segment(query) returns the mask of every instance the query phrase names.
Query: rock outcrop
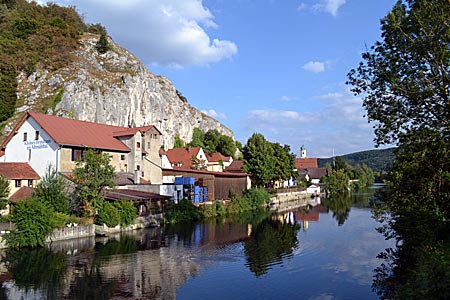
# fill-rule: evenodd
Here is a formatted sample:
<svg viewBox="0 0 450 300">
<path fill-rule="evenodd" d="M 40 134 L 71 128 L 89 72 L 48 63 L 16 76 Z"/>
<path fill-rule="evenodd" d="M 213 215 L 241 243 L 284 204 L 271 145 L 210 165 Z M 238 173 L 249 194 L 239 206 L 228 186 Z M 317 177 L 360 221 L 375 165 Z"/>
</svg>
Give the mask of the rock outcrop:
<svg viewBox="0 0 450 300">
<path fill-rule="evenodd" d="M 75 54 L 75 59 L 63 68 L 52 71 L 38 71 L 29 76 L 22 73 L 19 77 L 18 97 L 23 104 L 18 110 L 23 111 L 41 106 L 51 107 L 48 112 L 56 115 L 70 117 L 77 119 L 122 126 L 133 126 L 154 125 L 158 127 L 163 134 L 165 147 L 170 149 L 173 145 L 174 137 L 178 134 L 183 141 L 190 142 L 194 127 L 198 127 L 203 131 L 214 129 L 226 135 L 233 136 L 233 132 L 218 121 L 210 117 L 188 104 L 185 98 L 180 94 L 169 80 L 163 76 L 153 74 L 132 53 L 110 40 L 111 50 L 103 54 L 98 53 L 95 46 L 100 36 L 91 34 L 84 34 L 80 40 L 80 47 Z"/>
</svg>

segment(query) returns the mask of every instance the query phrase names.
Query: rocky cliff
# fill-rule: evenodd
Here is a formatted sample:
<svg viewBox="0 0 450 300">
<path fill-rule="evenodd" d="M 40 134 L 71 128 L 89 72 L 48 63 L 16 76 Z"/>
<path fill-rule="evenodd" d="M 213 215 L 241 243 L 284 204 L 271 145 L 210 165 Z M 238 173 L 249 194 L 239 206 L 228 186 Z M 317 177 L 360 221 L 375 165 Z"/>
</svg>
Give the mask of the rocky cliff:
<svg viewBox="0 0 450 300">
<path fill-rule="evenodd" d="M 103 54 L 98 53 L 95 46 L 100 36 L 92 34 L 84 34 L 79 42 L 80 46 L 75 55 L 76 59 L 63 68 L 51 71 L 41 68 L 28 77 L 23 73 L 19 75 L 18 97 L 23 105 L 17 111 L 25 111 L 29 109 L 38 109 L 44 102 L 46 107 L 52 107 L 46 112 L 58 115 L 83 120 L 122 126 L 133 126 L 154 125 L 161 129 L 164 139 L 164 145 L 168 148 L 172 148 L 175 135 L 187 142 L 191 140 L 193 129 L 198 126 L 204 132 L 214 128 L 223 134 L 233 136 L 233 132 L 222 124 L 191 106 L 167 78 L 151 73 L 132 53 L 110 40 L 111 50 Z M 11 129 L 10 125 L 5 130 Z"/>
</svg>

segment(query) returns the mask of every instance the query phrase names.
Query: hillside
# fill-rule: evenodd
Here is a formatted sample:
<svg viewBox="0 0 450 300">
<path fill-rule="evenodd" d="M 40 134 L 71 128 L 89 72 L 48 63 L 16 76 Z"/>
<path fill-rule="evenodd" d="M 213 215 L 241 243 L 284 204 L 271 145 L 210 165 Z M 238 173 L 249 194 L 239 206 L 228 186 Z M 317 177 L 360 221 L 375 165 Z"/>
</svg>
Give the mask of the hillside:
<svg viewBox="0 0 450 300">
<path fill-rule="evenodd" d="M 392 166 L 395 157 L 394 152 L 394 148 L 387 148 L 389 149 L 372 150 L 353 153 L 341 156 L 342 159 L 347 162 L 351 165 L 354 166 L 358 164 L 365 164 L 373 170 L 378 172 L 383 171 L 388 171 Z M 332 164 L 332 158 L 319 158 L 318 161 L 319 167 L 323 167 L 328 163 Z"/>
<path fill-rule="evenodd" d="M 84 23 L 73 7 L 66 8 L 50 3 L 44 6 L 23 0 L 16 0 L 0 5 L 0 52 L 2 58 L 0 68 L 0 120 L 2 137 L 6 136 L 23 113 L 29 110 L 89 121 L 121 126 L 134 126 L 155 125 L 162 131 L 165 148 L 172 147 L 176 135 L 186 142 L 190 142 L 195 126 L 205 132 L 214 129 L 225 135 L 233 137 L 233 132 L 221 123 L 201 112 L 190 104 L 166 77 L 154 74 L 135 56 L 124 48 L 114 42 L 100 24 L 89 25 Z"/>
</svg>

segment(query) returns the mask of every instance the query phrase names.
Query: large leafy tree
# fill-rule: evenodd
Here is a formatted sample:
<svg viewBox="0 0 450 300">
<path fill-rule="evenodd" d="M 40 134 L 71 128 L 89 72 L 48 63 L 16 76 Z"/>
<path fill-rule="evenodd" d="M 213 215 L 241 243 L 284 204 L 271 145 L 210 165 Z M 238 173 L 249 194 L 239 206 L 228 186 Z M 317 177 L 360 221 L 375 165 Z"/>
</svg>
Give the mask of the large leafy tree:
<svg viewBox="0 0 450 300">
<path fill-rule="evenodd" d="M 115 172 L 114 168 L 110 163 L 110 157 L 105 153 L 98 152 L 92 149 L 88 149 L 84 154 L 82 159 L 76 162 L 76 167 L 74 171 L 74 181 L 77 185 L 76 189 L 76 193 L 81 203 L 79 203 L 92 213 L 94 213 L 94 210 L 100 207 L 103 199 L 102 192 L 106 187 L 114 187 L 114 182 Z"/>
<path fill-rule="evenodd" d="M 380 220 L 386 220 L 385 226 L 380 229 L 387 237 L 394 237 L 400 242 L 396 250 L 384 253 L 387 263 L 378 268 L 374 285 L 382 299 L 448 299 L 450 292 L 448 281 L 450 274 L 450 208 L 450 163 L 450 90 L 450 0 L 398 0 L 390 13 L 381 21 L 382 41 L 377 43 L 363 54 L 363 60 L 357 69 L 351 70 L 348 76 L 354 93 L 363 97 L 369 121 L 373 120 L 377 144 L 397 143 L 398 147 L 387 196 L 383 198 L 388 214 L 379 213 Z"/>
<path fill-rule="evenodd" d="M 200 128 L 195 127 L 193 130 L 192 140 L 191 141 L 188 145 L 192 147 L 204 147 L 204 141 L 203 143 L 204 137 L 204 132 L 199 129 Z"/>
<path fill-rule="evenodd" d="M 252 175 L 252 179 L 257 186 L 263 186 L 268 183 L 273 179 L 274 161 L 273 159 L 274 153 L 273 149 L 270 143 L 265 139 L 263 135 L 258 133 L 255 133 L 248 139 L 247 143 L 243 149 L 243 170 L 248 173 Z"/>
<path fill-rule="evenodd" d="M 278 143 L 270 143 L 273 150 L 274 158 L 273 156 L 274 163 L 274 167 L 273 180 L 286 180 L 290 178 L 293 174 L 293 170 L 295 169 L 295 154 L 291 153 L 290 145 L 283 145 L 283 146 Z"/>
<path fill-rule="evenodd" d="M 430 129 L 440 132 L 446 137 L 450 138 L 450 5 L 450 0 L 398 0 L 391 12 L 381 22 L 383 40 L 378 42 L 362 55 L 363 59 L 358 68 L 350 71 L 348 83 L 353 86 L 352 90 L 355 94 L 363 96 L 364 103 L 369 121 L 375 121 L 376 144 L 396 143 L 404 133 L 425 129 Z"/>
</svg>

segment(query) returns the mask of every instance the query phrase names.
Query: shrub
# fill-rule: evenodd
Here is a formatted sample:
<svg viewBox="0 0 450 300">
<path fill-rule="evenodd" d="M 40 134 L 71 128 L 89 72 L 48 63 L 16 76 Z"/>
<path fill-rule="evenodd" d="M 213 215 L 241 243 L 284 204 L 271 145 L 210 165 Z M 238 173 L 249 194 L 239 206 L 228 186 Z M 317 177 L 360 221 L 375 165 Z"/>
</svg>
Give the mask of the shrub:
<svg viewBox="0 0 450 300">
<path fill-rule="evenodd" d="M 56 228 L 59 218 L 55 217 L 55 214 L 53 210 L 49 205 L 42 202 L 37 199 L 30 198 L 16 204 L 12 210 L 11 221 L 16 224 L 17 229 L 9 233 L 5 234 L 6 241 L 10 247 L 27 247 L 44 246 L 46 235 Z"/>
<path fill-rule="evenodd" d="M 95 224 L 99 225 L 103 225 L 104 224 L 109 227 L 113 227 L 117 226 L 120 222 L 121 220 L 119 211 L 115 205 L 109 202 L 103 202 L 100 206 L 98 210 L 98 215 L 97 215 L 95 220 Z"/>
<path fill-rule="evenodd" d="M 187 222 L 197 221 L 201 219 L 201 214 L 198 208 L 189 200 L 183 199 L 177 204 L 168 204 L 166 207 L 166 211 L 165 215 L 166 221 L 170 223 Z"/>
<path fill-rule="evenodd" d="M 114 204 L 118 211 L 120 216 L 120 225 L 123 227 L 132 224 L 137 216 L 137 210 L 133 202 L 129 201 L 122 201 L 124 200 L 116 202 Z"/>
</svg>

